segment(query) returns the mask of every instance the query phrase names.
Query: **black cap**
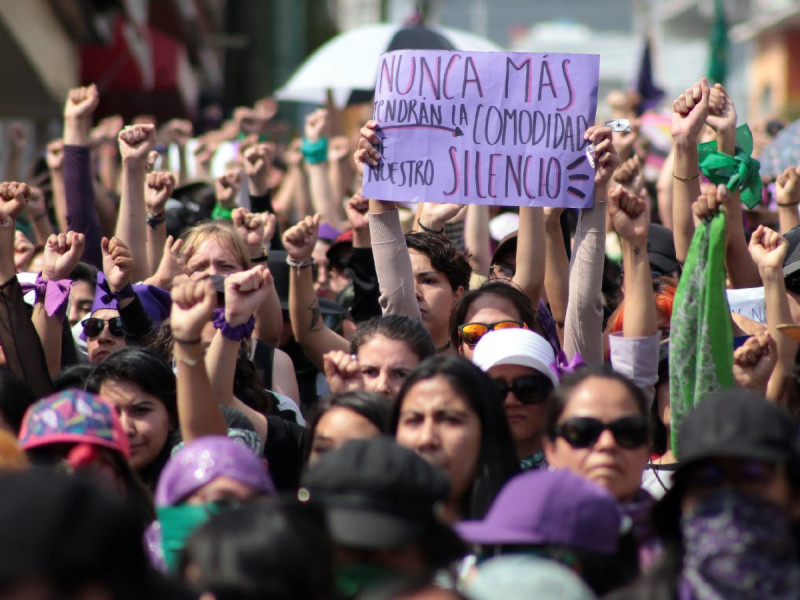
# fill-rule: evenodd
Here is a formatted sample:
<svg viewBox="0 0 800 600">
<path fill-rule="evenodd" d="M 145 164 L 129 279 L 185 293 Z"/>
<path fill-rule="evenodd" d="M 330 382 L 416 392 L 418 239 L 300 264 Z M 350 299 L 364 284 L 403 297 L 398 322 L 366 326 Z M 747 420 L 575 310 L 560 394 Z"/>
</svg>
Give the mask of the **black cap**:
<svg viewBox="0 0 800 600">
<path fill-rule="evenodd" d="M 500 257 L 509 252 L 516 253 L 517 242 L 518 238 L 518 230 L 505 235 L 499 243 L 492 255 L 491 260 L 491 264 L 495 264 Z"/>
<path fill-rule="evenodd" d="M 668 228 L 658 224 L 650 224 L 648 231 L 648 241 L 647 245 L 649 262 L 652 270 L 657 271 L 663 274 L 671 274 L 680 270 L 680 264 L 677 260 L 673 236 L 673 232 Z"/>
<path fill-rule="evenodd" d="M 434 514 L 436 504 L 448 497 L 449 483 L 445 474 L 409 449 L 400 446 L 389 437 L 379 438 L 351 441 L 340 449 L 325 454 L 305 475 L 298 496 L 303 501 L 311 500 L 318 502 L 324 507 L 332 537 L 336 543 L 354 548 L 373 549 L 397 548 L 417 540 L 431 527 L 437 524 Z"/>
<path fill-rule="evenodd" d="M 788 248 L 786 256 L 783 263 L 783 274 L 785 278 L 800 270 L 800 226 L 797 226 L 783 235 L 788 240 Z"/>
<path fill-rule="evenodd" d="M 742 389 L 737 388 L 721 392 L 710 397 L 693 409 L 684 420 L 678 433 L 679 451 L 682 468 L 689 463 L 713 457 L 723 457 L 752 459 L 787 464 L 795 468 L 798 463 L 797 432 L 789 416 L 780 408 L 767 402 L 764 398 Z"/>
</svg>

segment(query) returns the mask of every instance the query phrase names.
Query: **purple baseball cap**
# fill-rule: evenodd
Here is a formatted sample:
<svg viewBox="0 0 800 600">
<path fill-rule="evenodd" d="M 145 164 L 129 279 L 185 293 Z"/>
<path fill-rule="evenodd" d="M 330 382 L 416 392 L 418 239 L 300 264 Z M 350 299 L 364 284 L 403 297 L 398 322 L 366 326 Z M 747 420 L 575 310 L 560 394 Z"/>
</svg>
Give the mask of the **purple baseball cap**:
<svg viewBox="0 0 800 600">
<path fill-rule="evenodd" d="M 224 436 L 208 436 L 194 440 L 176 452 L 166 464 L 159 478 L 155 494 L 155 506 L 172 506 L 178 504 L 191 494 L 220 476 L 228 477 L 238 482 L 248 485 L 265 495 L 269 496 L 277 494 L 275 486 L 262 460 L 248 447 L 243 443 Z"/>
<path fill-rule="evenodd" d="M 621 518 L 616 500 L 602 487 L 567 470 L 536 470 L 516 476 L 503 487 L 482 521 L 462 521 L 455 526 L 462 539 L 475 544 L 500 545 L 556 545 L 603 554 L 612 554 L 616 551 L 620 532 Z"/>
</svg>

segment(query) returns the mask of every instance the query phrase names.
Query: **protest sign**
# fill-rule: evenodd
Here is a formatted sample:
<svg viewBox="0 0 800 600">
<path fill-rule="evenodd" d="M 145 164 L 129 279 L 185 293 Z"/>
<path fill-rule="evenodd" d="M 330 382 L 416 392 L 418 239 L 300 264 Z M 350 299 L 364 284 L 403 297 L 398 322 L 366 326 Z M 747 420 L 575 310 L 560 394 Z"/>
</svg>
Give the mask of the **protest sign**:
<svg viewBox="0 0 800 600">
<path fill-rule="evenodd" d="M 400 50 L 381 55 L 376 83 L 373 117 L 379 124 L 381 161 L 378 167 L 364 170 L 363 196 L 390 201 L 472 203 L 511 206 L 553 206 L 581 208 L 593 205 L 594 169 L 590 144 L 583 139 L 586 129 L 595 124 L 599 63 L 598 55 L 564 54 L 496 53 Z"/>
<path fill-rule="evenodd" d="M 766 311 L 764 287 L 758 287 L 756 288 L 749 288 L 729 289 L 726 292 L 731 313 L 732 312 L 738 313 L 754 321 L 761 323 L 766 323 Z"/>
</svg>

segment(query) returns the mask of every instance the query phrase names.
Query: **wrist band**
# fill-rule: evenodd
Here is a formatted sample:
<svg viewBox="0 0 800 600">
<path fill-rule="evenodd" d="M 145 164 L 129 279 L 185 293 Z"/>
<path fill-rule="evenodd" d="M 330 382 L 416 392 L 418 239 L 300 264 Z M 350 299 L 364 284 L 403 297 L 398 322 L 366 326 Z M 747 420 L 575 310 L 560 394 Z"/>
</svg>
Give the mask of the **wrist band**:
<svg viewBox="0 0 800 600">
<path fill-rule="evenodd" d="M 682 181 L 687 182 L 699 178 L 700 172 L 698 171 L 699 172 L 695 175 L 687 178 L 678 176 L 673 172 L 672 176 L 676 179 Z"/>
<path fill-rule="evenodd" d="M 109 286 L 108 281 L 104 279 L 98 286 L 104 293 L 101 297 L 101 302 L 108 304 L 113 300 L 117 300 L 117 302 L 125 299 L 134 297 L 136 294 L 131 283 L 130 282 L 120 290 L 116 292 L 112 292 Z"/>
<path fill-rule="evenodd" d="M 298 270 L 308 267 L 314 264 L 314 259 L 312 257 L 298 261 L 294 260 L 289 256 L 287 256 L 286 261 L 289 266 Z"/>
<path fill-rule="evenodd" d="M 796 202 L 780 203 L 776 203 L 778 207 L 789 207 L 796 206 L 800 205 L 800 201 L 794 201 Z"/>
<path fill-rule="evenodd" d="M 174 357 L 176 361 L 181 362 L 190 367 L 195 367 L 199 363 L 199 359 L 192 359 L 185 357 L 180 356 L 176 354 Z"/>
<path fill-rule="evenodd" d="M 63 323 L 66 314 L 72 282 L 70 279 L 55 280 L 43 280 L 41 271 L 37 276 L 33 284 L 28 283 L 20 284 L 24 295 L 27 291 L 34 290 L 36 301 L 44 304 L 45 311 L 48 317 L 56 317 Z"/>
<path fill-rule="evenodd" d="M 166 221 L 166 211 L 162 210 L 161 212 L 157 214 L 147 213 L 147 225 L 154 229 L 159 225 Z"/>
<path fill-rule="evenodd" d="M 184 344 L 189 345 L 194 345 L 202 343 L 202 339 L 201 338 L 193 339 L 185 339 L 174 337 L 173 336 L 173 341 L 175 342 Z"/>
<path fill-rule="evenodd" d="M 236 326 L 231 326 L 225 318 L 225 312 L 224 308 L 216 308 L 213 314 L 213 323 L 215 328 L 219 330 L 224 337 L 230 340 L 238 342 L 245 338 L 250 337 L 255 327 L 255 318 L 252 314 L 250 318 L 246 323 Z"/>
<path fill-rule="evenodd" d="M 421 230 L 425 232 L 436 234 L 443 234 L 445 230 L 445 227 L 443 227 L 439 230 L 435 230 L 425 226 L 418 218 L 418 224 Z"/>
<path fill-rule="evenodd" d="M 301 150 L 307 163 L 312 165 L 327 162 L 328 158 L 328 139 L 323 137 L 315 142 L 312 142 L 307 139 L 304 139 L 301 146 Z"/>
<path fill-rule="evenodd" d="M 256 264 L 268 261 L 269 257 L 268 255 L 264 255 L 253 258 L 251 258 L 250 261 L 251 263 Z"/>
</svg>

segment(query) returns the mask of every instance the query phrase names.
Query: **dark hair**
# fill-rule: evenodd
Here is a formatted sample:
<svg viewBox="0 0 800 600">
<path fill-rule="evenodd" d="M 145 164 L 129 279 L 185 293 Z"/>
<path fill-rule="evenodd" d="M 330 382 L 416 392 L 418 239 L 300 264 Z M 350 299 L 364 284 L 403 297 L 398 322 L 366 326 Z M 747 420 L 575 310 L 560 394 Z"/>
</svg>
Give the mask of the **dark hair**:
<svg viewBox="0 0 800 600">
<path fill-rule="evenodd" d="M 177 428 L 178 422 L 176 380 L 170 365 L 154 351 L 136 346 L 128 346 L 111 354 L 95 366 L 86 383 L 86 389 L 98 393 L 103 383 L 107 381 L 128 381 L 139 385 L 144 392 L 153 396 L 162 402 L 170 418 L 172 425 Z M 168 459 L 173 445 L 169 438 L 154 462 L 140 470 L 139 474 L 142 480 L 149 489 L 154 490 L 161 470 Z"/>
<path fill-rule="evenodd" d="M 331 542 L 325 527 L 323 514 L 315 504 L 273 500 L 269 502 L 254 502 L 237 509 L 216 515 L 197 529 L 188 540 L 181 561 L 181 571 L 185 577 L 188 565 L 195 565 L 200 576 L 199 586 L 213 594 L 217 600 L 325 600 L 335 597 L 333 589 L 333 558 Z"/>
<path fill-rule="evenodd" d="M 73 269 L 68 277 L 73 281 L 84 281 L 88 283 L 93 287 L 97 285 L 97 279 L 98 269 L 94 266 L 84 262 L 79 262 Z"/>
<path fill-rule="evenodd" d="M 419 382 L 441 376 L 449 383 L 456 393 L 465 399 L 478 416 L 481 424 L 481 445 L 476 476 L 464 504 L 464 518 L 469 519 L 483 519 L 496 495 L 509 478 L 520 470 L 507 421 L 496 387 L 487 374 L 462 357 L 447 355 L 430 357 L 413 369 L 399 392 L 392 416 L 392 431 L 396 434 L 404 398 L 411 388 Z"/>
<path fill-rule="evenodd" d="M 359 324 L 351 338 L 350 345 L 350 352 L 356 354 L 361 346 L 378 334 L 391 339 L 405 342 L 413 353 L 421 360 L 435 354 L 435 348 L 430 334 L 420 321 L 403 315 L 389 315 L 381 317 L 373 317 Z"/>
<path fill-rule="evenodd" d="M 458 327 L 466 322 L 466 316 L 473 302 L 486 295 L 493 295 L 507 300 L 513 304 L 519 314 L 519 318 L 532 330 L 546 337 L 539 322 L 536 309 L 532 304 L 528 296 L 514 283 L 506 280 L 488 280 L 477 289 L 469 290 L 456 300 L 451 312 L 449 327 L 450 342 L 456 349 L 460 346 L 458 335 Z"/>
<path fill-rule="evenodd" d="M 309 425 L 306 441 L 305 459 L 308 460 L 319 421 L 330 409 L 338 407 L 345 408 L 365 418 L 371 423 L 383 434 L 391 433 L 392 413 L 394 403 L 387 395 L 361 390 L 356 390 L 338 394 L 325 403 L 318 404 Z"/>
<path fill-rule="evenodd" d="M 23 418 L 27 410 L 37 399 L 35 395 L 26 382 L 14 376 L 8 368 L 0 368 L 0 416 L 17 435 L 19 432 Z"/>
<path fill-rule="evenodd" d="M 567 376 L 562 380 L 559 386 L 554 389 L 549 398 L 547 403 L 545 435 L 552 440 L 556 438 L 555 431 L 559 420 L 572 394 L 578 386 L 591 377 L 596 377 L 614 380 L 622 384 L 633 399 L 640 415 L 648 417 L 648 401 L 641 389 L 628 378 L 612 369 L 610 365 L 603 364 L 583 367 L 578 371 Z"/>
<path fill-rule="evenodd" d="M 457 291 L 459 287 L 463 287 L 464 291 L 468 289 L 472 269 L 468 259 L 470 255 L 460 251 L 443 235 L 426 232 L 413 232 L 405 235 L 407 247 L 424 254 L 429 258 L 434 269 L 444 274 L 448 280 L 453 291 Z"/>
<path fill-rule="evenodd" d="M 94 369 L 94 365 L 86 363 L 77 363 L 64 368 L 53 378 L 53 392 L 71 388 L 80 389 L 84 389 L 87 379 Z"/>
</svg>

